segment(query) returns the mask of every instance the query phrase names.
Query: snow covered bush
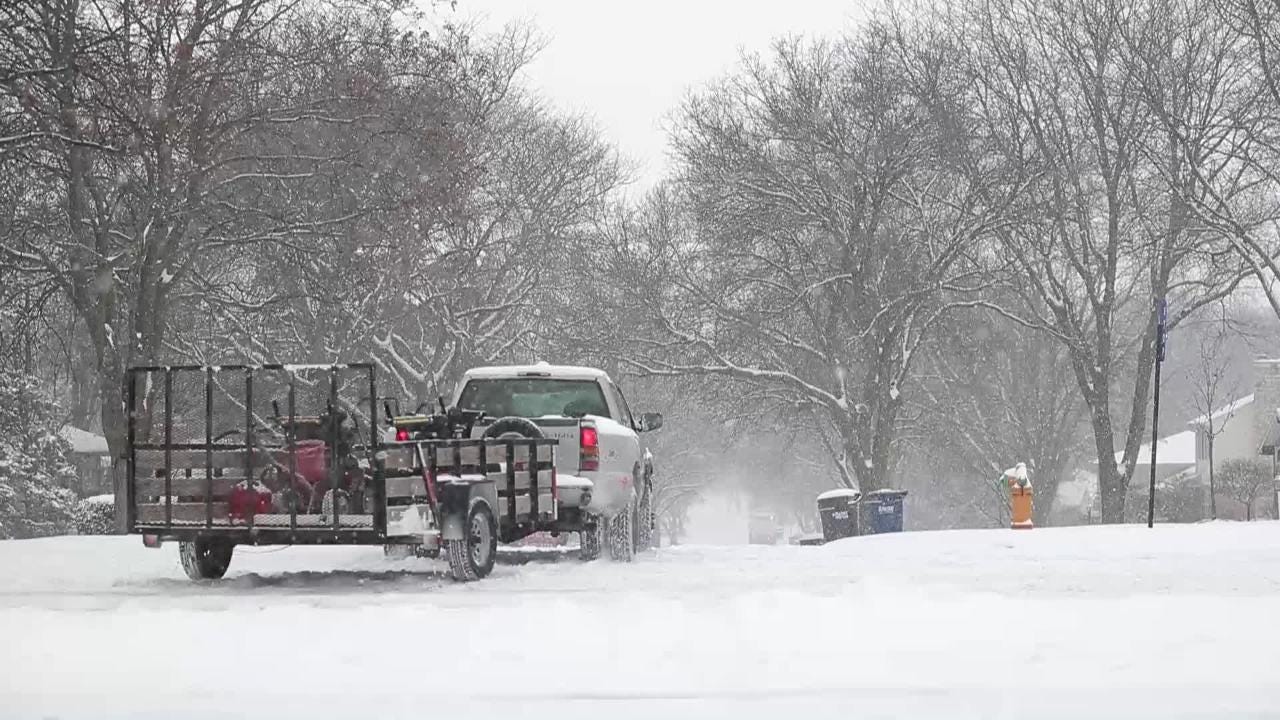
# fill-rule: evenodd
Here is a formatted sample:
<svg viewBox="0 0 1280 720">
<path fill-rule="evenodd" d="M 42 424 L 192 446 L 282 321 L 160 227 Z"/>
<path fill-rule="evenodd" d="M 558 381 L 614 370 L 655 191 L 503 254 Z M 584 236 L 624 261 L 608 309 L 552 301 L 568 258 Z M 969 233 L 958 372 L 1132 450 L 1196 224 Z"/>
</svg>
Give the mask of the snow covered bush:
<svg viewBox="0 0 1280 720">
<path fill-rule="evenodd" d="M 57 434 L 56 407 L 43 396 L 30 378 L 12 372 L 0 371 L 0 539 L 37 537 L 67 533 L 71 529 L 74 495 L 66 486 L 74 479 L 75 471 L 68 458 L 71 446 Z"/>
<path fill-rule="evenodd" d="M 1245 520 L 1254 520 L 1262 509 L 1264 513 L 1266 508 L 1259 508 L 1259 500 L 1264 500 L 1269 486 L 1272 480 L 1272 474 L 1268 463 L 1250 459 L 1233 459 L 1221 463 L 1216 474 L 1218 492 L 1233 500 L 1241 506 Z"/>
<path fill-rule="evenodd" d="M 1173 477 L 1157 481 L 1156 502 L 1156 522 L 1196 522 L 1208 518 L 1208 503 L 1207 492 L 1198 476 L 1192 475 L 1184 477 Z M 1149 496 L 1149 476 L 1139 476 L 1128 487 L 1125 514 L 1126 522 L 1145 523 L 1147 519 Z"/>
<path fill-rule="evenodd" d="M 74 526 L 78 535 L 102 535 L 115 534 L 115 498 L 111 495 L 98 495 L 80 500 L 76 505 L 74 512 Z"/>
</svg>

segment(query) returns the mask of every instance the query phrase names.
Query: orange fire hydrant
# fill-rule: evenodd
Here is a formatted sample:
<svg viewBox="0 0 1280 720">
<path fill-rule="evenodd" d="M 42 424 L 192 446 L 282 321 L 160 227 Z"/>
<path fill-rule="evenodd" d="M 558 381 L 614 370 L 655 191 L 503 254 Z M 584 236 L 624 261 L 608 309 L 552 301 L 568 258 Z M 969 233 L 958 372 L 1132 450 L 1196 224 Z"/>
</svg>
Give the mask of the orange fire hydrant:
<svg viewBox="0 0 1280 720">
<path fill-rule="evenodd" d="M 1011 528 L 1016 529 L 1030 529 L 1034 527 L 1032 519 L 1033 506 L 1032 499 L 1032 486 L 1028 477 L 1028 472 L 1024 463 L 1019 463 L 1016 467 L 1005 471 L 1004 475 L 1009 488 L 1011 504 Z"/>
</svg>

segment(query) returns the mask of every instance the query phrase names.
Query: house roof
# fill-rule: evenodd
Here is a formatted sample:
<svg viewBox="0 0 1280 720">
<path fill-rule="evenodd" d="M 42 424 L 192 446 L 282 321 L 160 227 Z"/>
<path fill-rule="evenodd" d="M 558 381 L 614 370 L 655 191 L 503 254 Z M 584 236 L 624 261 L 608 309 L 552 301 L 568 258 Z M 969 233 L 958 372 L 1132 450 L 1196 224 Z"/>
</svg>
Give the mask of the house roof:
<svg viewBox="0 0 1280 720">
<path fill-rule="evenodd" d="M 110 454 L 106 437 L 68 425 L 59 430 L 59 435 L 71 445 L 73 452 L 79 454 L 102 455 Z"/>
<path fill-rule="evenodd" d="M 1219 419 L 1233 415 L 1241 409 L 1253 403 L 1255 398 L 1255 394 L 1249 394 L 1223 406 L 1215 410 L 1210 414 L 1197 417 L 1187 423 L 1189 426 L 1199 428 Z"/>
<path fill-rule="evenodd" d="M 1196 431 L 1188 430 L 1160 439 L 1157 444 L 1157 465 L 1194 465 L 1196 461 Z M 1137 465 L 1150 465 L 1151 443 L 1145 443 L 1140 448 L 1137 460 Z M 1116 453 L 1116 462 L 1120 463 L 1123 458 L 1123 451 Z"/>
</svg>

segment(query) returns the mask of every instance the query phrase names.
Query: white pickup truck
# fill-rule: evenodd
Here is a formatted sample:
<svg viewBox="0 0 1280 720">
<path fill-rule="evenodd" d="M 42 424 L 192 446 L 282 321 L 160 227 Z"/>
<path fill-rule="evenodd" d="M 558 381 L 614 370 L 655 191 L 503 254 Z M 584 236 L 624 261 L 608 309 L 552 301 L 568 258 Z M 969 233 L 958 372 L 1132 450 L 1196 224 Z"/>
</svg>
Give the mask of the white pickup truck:
<svg viewBox="0 0 1280 720">
<path fill-rule="evenodd" d="M 638 549 L 646 549 L 652 545 L 654 522 L 652 507 L 652 457 L 641 434 L 661 427 L 662 415 L 655 413 L 633 414 L 622 392 L 604 371 L 591 368 L 542 364 L 475 368 L 466 372 L 453 395 L 453 406 L 486 413 L 487 418 L 476 426 L 473 434 L 491 437 L 540 436 L 558 440 L 556 466 L 559 520 L 553 531 L 580 532 L 583 558 L 596 558 L 606 538 L 612 558 L 629 562 Z"/>
</svg>

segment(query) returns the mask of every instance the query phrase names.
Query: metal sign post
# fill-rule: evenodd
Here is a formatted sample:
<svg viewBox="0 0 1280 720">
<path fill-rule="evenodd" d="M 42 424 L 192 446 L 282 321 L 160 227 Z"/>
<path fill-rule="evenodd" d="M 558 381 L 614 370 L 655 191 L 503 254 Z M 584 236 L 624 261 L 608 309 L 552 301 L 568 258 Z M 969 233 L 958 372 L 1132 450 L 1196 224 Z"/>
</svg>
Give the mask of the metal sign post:
<svg viewBox="0 0 1280 720">
<path fill-rule="evenodd" d="M 1150 477 L 1148 506 L 1148 527 L 1152 528 L 1154 524 L 1158 436 L 1161 367 L 1165 357 L 1167 322 L 1167 304 L 1165 298 L 1157 299 L 1156 306 L 1157 323 L 1156 332 L 1156 358 L 1154 370 L 1154 383 Z"/>
</svg>

